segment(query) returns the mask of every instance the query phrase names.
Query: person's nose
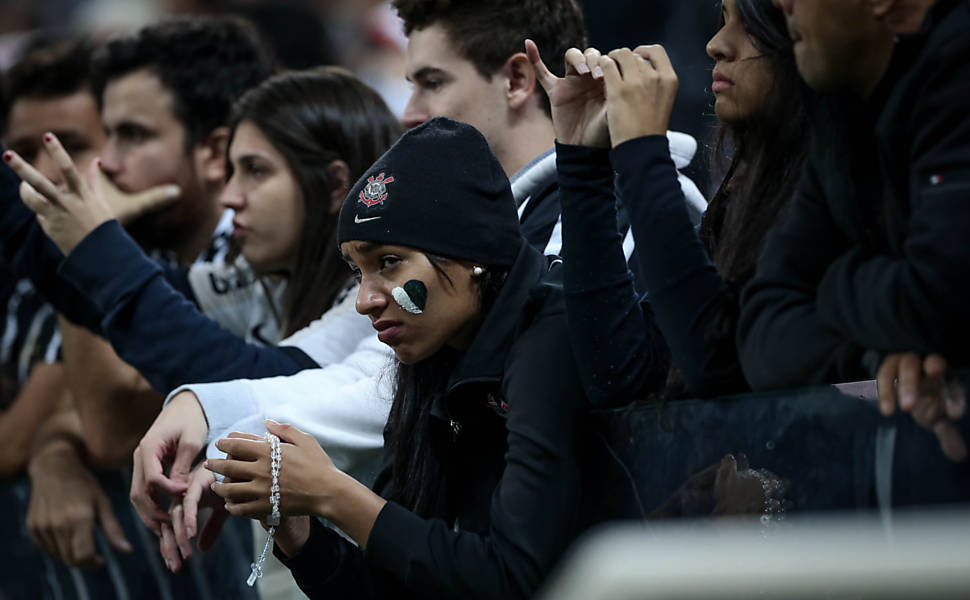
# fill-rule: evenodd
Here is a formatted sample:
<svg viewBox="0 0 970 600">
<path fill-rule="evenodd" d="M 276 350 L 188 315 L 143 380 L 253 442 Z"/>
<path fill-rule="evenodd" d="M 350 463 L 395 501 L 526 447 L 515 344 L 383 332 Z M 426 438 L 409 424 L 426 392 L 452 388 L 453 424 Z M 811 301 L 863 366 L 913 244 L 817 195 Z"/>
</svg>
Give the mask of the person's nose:
<svg viewBox="0 0 970 600">
<path fill-rule="evenodd" d="M 219 201 L 221 206 L 231 209 L 238 213 L 244 209 L 246 204 L 245 196 L 241 191 L 236 183 L 236 177 L 232 176 L 229 180 L 219 196 Z"/>
<path fill-rule="evenodd" d="M 110 138 L 105 144 L 100 159 L 100 169 L 112 180 L 122 172 L 123 168 L 123 160 L 116 143 Z"/>
<path fill-rule="evenodd" d="M 408 129 L 415 127 L 427 121 L 430 117 L 425 103 L 419 96 L 419 90 L 415 89 L 411 95 L 401 118 L 402 125 Z"/>
<path fill-rule="evenodd" d="M 358 313 L 367 316 L 375 316 L 387 306 L 387 297 L 382 288 L 371 279 L 363 276 L 359 288 L 355 306 Z"/>
</svg>

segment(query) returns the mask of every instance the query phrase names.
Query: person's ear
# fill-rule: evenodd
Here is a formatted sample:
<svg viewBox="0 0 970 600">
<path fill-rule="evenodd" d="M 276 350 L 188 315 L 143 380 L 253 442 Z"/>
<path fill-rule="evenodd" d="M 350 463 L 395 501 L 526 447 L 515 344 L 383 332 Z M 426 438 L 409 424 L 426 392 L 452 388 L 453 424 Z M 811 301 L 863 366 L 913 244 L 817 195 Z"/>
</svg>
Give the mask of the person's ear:
<svg viewBox="0 0 970 600">
<path fill-rule="evenodd" d="M 195 145 L 193 152 L 193 158 L 196 170 L 203 182 L 221 185 L 225 183 L 227 174 L 226 169 L 226 156 L 230 131 L 228 127 L 221 126 L 214 129 L 202 140 Z"/>
<path fill-rule="evenodd" d="M 338 214 L 351 186 L 350 175 L 350 170 L 348 164 L 341 160 L 334 160 L 327 168 L 332 186 L 330 196 L 330 203 L 329 214 L 333 215 Z"/>
<path fill-rule="evenodd" d="M 930 0 L 867 0 L 868 8 L 875 20 L 880 22 L 886 28 L 895 34 L 916 32 L 924 20 L 927 12 L 932 4 Z"/>
<path fill-rule="evenodd" d="M 880 20 L 885 18 L 892 13 L 894 8 L 900 3 L 895 0 L 867 0 L 868 7 L 874 17 Z"/>
<path fill-rule="evenodd" d="M 537 84 L 535 73 L 527 55 L 522 51 L 509 57 L 503 67 L 503 71 L 507 79 L 507 87 L 506 92 L 509 105 L 512 110 L 519 110 L 534 98 Z"/>
</svg>

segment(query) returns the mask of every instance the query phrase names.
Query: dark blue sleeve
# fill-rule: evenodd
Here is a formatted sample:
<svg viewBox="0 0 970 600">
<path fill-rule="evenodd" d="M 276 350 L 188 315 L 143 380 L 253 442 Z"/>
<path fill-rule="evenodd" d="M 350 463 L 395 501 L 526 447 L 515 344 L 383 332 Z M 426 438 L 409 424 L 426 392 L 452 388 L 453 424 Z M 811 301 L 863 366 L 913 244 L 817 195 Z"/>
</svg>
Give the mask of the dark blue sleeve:
<svg viewBox="0 0 970 600">
<path fill-rule="evenodd" d="M 564 289 L 571 341 L 590 402 L 599 409 L 630 403 L 644 390 L 654 389 L 664 381 L 669 367 L 669 353 L 648 305 L 640 301 L 634 288 L 633 276 L 627 267 L 617 223 L 616 205 L 613 193 L 613 173 L 607 150 L 557 144 L 557 163 L 562 211 Z"/>
<path fill-rule="evenodd" d="M 21 201 L 19 195 L 20 180 L 4 163 L 0 168 L 0 248 L 4 257 L 15 271 L 30 278 L 37 292 L 59 312 L 71 321 L 99 333 L 99 316 L 95 308 L 83 293 L 57 276 L 56 269 L 64 255 L 44 233 L 32 213 Z"/>
<path fill-rule="evenodd" d="M 158 392 L 165 393 L 183 384 L 290 375 L 314 364 L 290 349 L 249 344 L 200 312 L 196 305 L 175 289 L 165 277 L 164 270 L 147 257 L 115 220 L 101 225 L 85 238 L 63 262 L 59 271 L 62 277 L 86 293 L 102 315 L 102 331 L 120 357 L 138 370 Z"/>
<path fill-rule="evenodd" d="M 656 322 L 670 350 L 673 364 L 678 368 L 687 390 L 692 396 L 703 397 L 747 390 L 738 357 L 735 342 L 739 303 L 710 260 L 689 217 L 666 136 L 646 136 L 620 144 L 611 153 L 612 164 L 617 174 L 617 185 L 629 215 L 639 257 L 639 285 L 647 292 Z"/>
</svg>

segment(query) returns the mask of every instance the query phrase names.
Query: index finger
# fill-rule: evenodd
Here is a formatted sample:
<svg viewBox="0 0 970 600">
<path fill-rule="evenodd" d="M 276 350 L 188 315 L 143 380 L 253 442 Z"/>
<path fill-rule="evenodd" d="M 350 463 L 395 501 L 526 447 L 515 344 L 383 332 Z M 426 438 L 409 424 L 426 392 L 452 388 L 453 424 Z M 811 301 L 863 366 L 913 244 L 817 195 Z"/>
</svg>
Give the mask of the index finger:
<svg viewBox="0 0 970 600">
<path fill-rule="evenodd" d="M 675 72 L 668 55 L 665 50 L 661 45 L 640 45 L 634 51 L 634 53 L 649 61 L 658 72 Z"/>
<path fill-rule="evenodd" d="M 8 165 L 18 176 L 22 180 L 27 183 L 50 202 L 59 204 L 59 199 L 60 193 L 56 186 L 45 176 L 38 171 L 15 152 L 9 150 L 3 153 L 4 160 Z"/>
<path fill-rule="evenodd" d="M 263 456 L 268 456 L 268 443 L 261 438 L 255 440 L 236 437 L 229 437 L 220 439 L 216 443 L 216 447 L 236 459 L 246 461 L 254 461 Z"/>
<path fill-rule="evenodd" d="M 908 353 L 902 356 L 899 362 L 898 369 L 898 390 L 899 406 L 903 411 L 908 412 L 912 410 L 916 405 L 918 397 L 920 383 L 923 375 L 922 370 L 922 360 L 916 354 Z"/>
<path fill-rule="evenodd" d="M 891 416 L 895 411 L 897 402 L 896 385 L 897 369 L 901 356 L 897 354 L 891 354 L 884 358 L 882 363 L 879 368 L 876 380 L 877 384 L 877 391 L 879 407 L 881 412 L 884 416 Z"/>
<path fill-rule="evenodd" d="M 140 447 L 135 450 L 133 458 L 133 467 L 131 489 L 129 497 L 143 523 L 157 535 L 161 535 L 160 523 L 167 521 L 169 517 L 159 506 L 149 491 L 147 482 L 144 475 L 144 468 L 140 459 L 142 452 Z"/>
<path fill-rule="evenodd" d="M 536 76 L 541 86 L 548 92 L 551 87 L 555 85 L 558 79 L 554 74 L 549 71 L 542 59 L 536 44 L 530 39 L 525 39 L 525 45 L 526 53 L 532 66 Z"/>
<path fill-rule="evenodd" d="M 80 195 L 86 192 L 86 183 L 78 172 L 74 163 L 55 135 L 51 133 L 44 134 L 45 148 L 52 158 L 60 171 L 65 182 L 70 190 Z"/>
</svg>

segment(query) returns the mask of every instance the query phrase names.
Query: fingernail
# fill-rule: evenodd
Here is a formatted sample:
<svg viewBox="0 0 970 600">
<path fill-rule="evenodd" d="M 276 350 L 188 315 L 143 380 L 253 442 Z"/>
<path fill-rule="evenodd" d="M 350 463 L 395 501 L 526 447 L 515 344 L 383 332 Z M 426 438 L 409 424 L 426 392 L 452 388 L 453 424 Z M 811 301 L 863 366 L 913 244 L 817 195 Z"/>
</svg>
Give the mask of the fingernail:
<svg viewBox="0 0 970 600">
<path fill-rule="evenodd" d="M 11 162 L 13 158 L 13 154 L 11 151 L 7 151 L 3 153 L 3 158 L 5 162 Z"/>
<path fill-rule="evenodd" d="M 130 552 L 134 549 L 133 548 L 129 542 L 125 541 L 124 540 L 121 544 L 122 549 L 125 553 Z"/>
<path fill-rule="evenodd" d="M 274 420 L 270 419 L 266 419 L 265 421 L 267 424 L 276 425 L 280 425 L 280 423 L 279 423 Z"/>
<path fill-rule="evenodd" d="M 101 168 L 102 166 L 102 161 L 100 158 L 96 158 L 96 163 L 97 167 Z"/>
<path fill-rule="evenodd" d="M 602 78 L 604 74 L 602 68 L 598 65 L 592 70 L 592 74 L 594 78 Z"/>
<path fill-rule="evenodd" d="M 165 191 L 165 195 L 170 198 L 174 198 L 180 196 L 180 189 L 177 185 L 172 185 L 167 187 Z"/>
<path fill-rule="evenodd" d="M 588 66 L 584 63 L 580 63 L 577 67 L 577 72 L 584 75 L 590 73 L 590 70 Z"/>
<path fill-rule="evenodd" d="M 215 490 L 216 482 L 210 483 L 210 487 L 209 485 L 211 491 L 215 492 Z"/>
<path fill-rule="evenodd" d="M 907 409 L 912 407 L 915 403 L 915 395 L 910 392 L 903 392 L 900 396 L 900 404 L 902 407 Z"/>
<path fill-rule="evenodd" d="M 46 133 L 44 136 L 44 140 L 49 143 L 53 141 L 53 135 L 50 133 Z"/>
<path fill-rule="evenodd" d="M 208 469 L 209 465 L 209 463 L 207 459 L 205 461 L 204 459 L 203 466 L 204 468 Z"/>
</svg>

